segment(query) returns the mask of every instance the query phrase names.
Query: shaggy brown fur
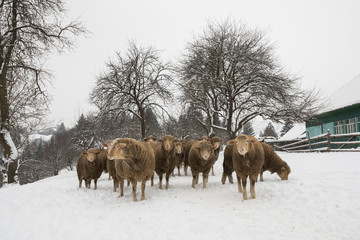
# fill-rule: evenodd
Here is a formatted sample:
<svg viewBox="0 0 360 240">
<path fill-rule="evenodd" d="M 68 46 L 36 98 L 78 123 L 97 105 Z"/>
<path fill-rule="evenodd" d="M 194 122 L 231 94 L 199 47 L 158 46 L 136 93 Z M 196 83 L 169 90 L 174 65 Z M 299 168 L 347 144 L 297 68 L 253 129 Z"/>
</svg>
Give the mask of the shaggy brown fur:
<svg viewBox="0 0 360 240">
<path fill-rule="evenodd" d="M 192 146 L 196 141 L 197 140 L 190 140 L 185 144 L 184 149 L 184 173 L 186 177 L 187 175 L 187 169 L 189 165 L 189 153 Z"/>
<path fill-rule="evenodd" d="M 214 148 L 215 148 L 210 142 L 210 141 L 205 140 L 195 141 L 191 148 L 189 154 L 189 162 L 191 169 L 193 177 L 192 182 L 192 187 L 195 188 L 195 184 L 199 183 L 198 182 L 199 176 L 199 172 L 203 172 L 203 188 L 206 188 L 206 185 L 208 180 L 208 176 L 211 168 L 215 162 L 215 157 Z"/>
<path fill-rule="evenodd" d="M 226 145 L 224 152 L 223 167 L 223 173 L 221 181 L 224 185 L 226 181 L 226 178 L 228 178 L 229 182 L 233 184 L 233 178 L 232 174 L 234 170 L 232 158 L 234 145 Z"/>
<path fill-rule="evenodd" d="M 178 170 L 178 176 L 181 176 L 180 172 L 180 168 L 184 161 L 184 149 L 185 145 L 187 142 L 186 140 L 182 140 L 175 143 L 175 164 Z M 174 172 L 175 172 L 174 170 L 172 174 L 173 176 L 175 175 Z"/>
<path fill-rule="evenodd" d="M 174 171 L 175 165 L 175 143 L 179 141 L 174 138 L 174 137 L 170 135 L 165 135 L 162 139 L 158 139 L 158 143 L 152 146 L 154 150 L 155 156 L 156 165 L 155 167 L 155 171 L 159 177 L 159 188 L 162 189 L 162 182 L 163 174 L 166 174 L 166 189 L 168 189 L 169 185 L 169 178 L 173 171 Z"/>
<path fill-rule="evenodd" d="M 91 180 L 94 179 L 94 189 L 97 189 L 97 180 L 101 175 L 105 168 L 103 157 L 105 153 L 105 158 L 106 156 L 106 150 L 102 149 L 97 149 L 91 148 L 86 151 L 80 154 L 78 158 L 76 167 L 77 169 L 77 174 L 79 181 L 79 188 L 81 188 L 82 182 L 82 180 L 85 180 L 85 184 L 87 188 L 90 188 Z"/>
<path fill-rule="evenodd" d="M 264 163 L 264 151 L 262 146 L 260 142 L 254 137 L 246 135 L 239 135 L 237 138 L 228 142 L 229 145 L 234 145 L 232 157 L 234 169 L 237 175 L 238 187 L 239 192 L 243 192 L 243 200 L 247 200 L 246 184 L 248 175 L 250 179 L 250 188 L 251 196 L 254 200 L 255 196 L 255 183 L 257 178 L 261 171 L 262 167 Z M 243 188 L 241 188 L 241 182 Z"/>
<path fill-rule="evenodd" d="M 267 170 L 271 172 L 271 174 L 275 173 L 276 172 L 281 179 L 282 180 L 288 180 L 288 175 L 290 174 L 291 170 L 287 163 L 280 158 L 270 145 L 267 144 L 263 142 L 261 142 L 265 155 L 265 159 L 260 176 L 260 181 L 263 181 L 263 172 Z"/>
<path fill-rule="evenodd" d="M 155 143 L 157 140 L 157 138 L 153 137 L 155 136 L 150 135 L 148 136 L 141 141 L 143 141 L 149 143 Z"/>
<path fill-rule="evenodd" d="M 215 163 L 218 159 L 221 147 L 221 143 L 223 142 L 223 139 L 219 137 L 213 137 L 209 139 L 211 140 L 210 141 L 213 146 L 214 146 L 215 150 L 214 149 L 215 159 Z M 213 165 L 211 169 L 212 173 L 212 176 L 215 176 L 213 167 Z"/>
<path fill-rule="evenodd" d="M 141 200 L 145 200 L 145 185 L 148 180 L 153 177 L 155 166 L 155 159 L 153 150 L 149 144 L 140 142 L 130 138 L 118 138 L 113 141 L 108 151 L 108 157 L 110 160 L 114 160 L 115 164 L 116 173 L 118 178 L 120 182 L 120 197 L 124 196 L 123 193 L 124 179 L 128 179 L 131 183 L 133 188 L 133 201 L 137 201 L 136 193 L 137 187 L 137 182 L 141 182 Z"/>
<path fill-rule="evenodd" d="M 115 162 L 114 161 L 107 158 L 107 162 L 106 167 L 109 174 L 109 179 L 110 181 L 110 176 L 113 180 L 113 191 L 116 192 L 116 189 L 119 185 L 119 180 L 117 178 L 115 166 Z M 107 148 L 106 154 L 107 153 L 110 146 L 113 141 L 114 140 L 110 140 L 103 144 L 103 146 Z"/>
</svg>

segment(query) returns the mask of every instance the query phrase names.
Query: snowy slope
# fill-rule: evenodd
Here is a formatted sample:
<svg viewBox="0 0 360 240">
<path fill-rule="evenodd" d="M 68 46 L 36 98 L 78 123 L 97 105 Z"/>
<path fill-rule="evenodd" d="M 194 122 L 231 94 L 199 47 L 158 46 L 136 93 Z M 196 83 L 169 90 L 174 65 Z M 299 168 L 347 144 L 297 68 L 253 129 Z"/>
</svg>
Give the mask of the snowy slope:
<svg viewBox="0 0 360 240">
<path fill-rule="evenodd" d="M 315 239 L 319 240 L 360 239 L 360 173 L 360 153 L 278 153 L 291 167 L 292 171 L 288 181 L 281 181 L 277 175 L 264 174 L 265 182 L 257 182 L 256 187 L 257 199 L 242 201 L 242 195 L 238 193 L 236 184 L 221 184 L 222 164 L 222 152 L 215 168 L 216 176 L 210 176 L 207 190 L 202 188 L 202 181 L 192 190 L 190 176 L 171 177 L 169 190 L 158 190 L 157 179 L 155 187 L 146 186 L 147 201 L 132 202 L 131 187 L 125 188 L 125 197 L 119 198 L 117 193 L 112 193 L 112 181 L 107 180 L 108 175 L 104 173 L 98 184 L 98 190 L 79 188 L 76 172 L 69 172 L 31 184 L 20 186 L 10 186 L 0 189 L 0 238 L 8 240 L 35 239 L 39 240 L 60 239 L 185 239 L 277 239 Z"/>
</svg>

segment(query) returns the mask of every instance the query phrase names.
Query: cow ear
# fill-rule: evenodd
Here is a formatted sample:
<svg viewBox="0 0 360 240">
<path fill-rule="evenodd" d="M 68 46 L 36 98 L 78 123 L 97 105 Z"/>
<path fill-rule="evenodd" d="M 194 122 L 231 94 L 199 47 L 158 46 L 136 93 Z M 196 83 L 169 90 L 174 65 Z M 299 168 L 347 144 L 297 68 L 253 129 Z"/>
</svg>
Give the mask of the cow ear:
<svg viewBox="0 0 360 240">
<path fill-rule="evenodd" d="M 236 140 L 229 140 L 227 143 L 227 145 L 232 145 L 236 143 Z"/>
<path fill-rule="evenodd" d="M 220 139 L 220 142 L 223 142 L 224 140 L 225 139 Z"/>
<path fill-rule="evenodd" d="M 159 139 L 156 141 L 160 142 L 163 142 L 163 139 Z"/>
<path fill-rule="evenodd" d="M 100 154 L 100 151 L 96 152 L 94 153 L 96 154 Z"/>
<path fill-rule="evenodd" d="M 108 144 L 104 143 L 103 142 L 102 146 L 107 147 L 108 147 Z"/>
<path fill-rule="evenodd" d="M 122 148 L 124 148 L 128 145 L 125 143 L 119 143 L 119 147 Z"/>
<path fill-rule="evenodd" d="M 83 155 L 86 155 L 88 153 L 86 152 L 82 152 Z"/>
<path fill-rule="evenodd" d="M 173 142 L 180 142 L 178 141 L 180 140 L 177 139 L 173 140 Z"/>
</svg>

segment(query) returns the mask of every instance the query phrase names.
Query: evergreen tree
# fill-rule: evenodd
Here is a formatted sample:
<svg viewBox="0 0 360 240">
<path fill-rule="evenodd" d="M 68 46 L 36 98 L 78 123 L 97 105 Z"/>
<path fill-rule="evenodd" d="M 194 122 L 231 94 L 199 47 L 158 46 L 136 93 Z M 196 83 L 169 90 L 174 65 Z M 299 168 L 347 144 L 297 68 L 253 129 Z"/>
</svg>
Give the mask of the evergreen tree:
<svg viewBox="0 0 360 240">
<path fill-rule="evenodd" d="M 208 135 L 206 130 L 200 122 L 200 121 L 204 121 L 204 120 L 200 112 L 194 109 L 192 105 L 186 109 L 185 113 L 181 114 L 179 117 L 178 124 L 180 129 L 179 130 L 178 134 L 182 136 L 183 137 L 190 136 L 190 137 L 195 139 L 200 137 L 204 135 Z"/>
<path fill-rule="evenodd" d="M 246 124 L 245 122 L 243 129 L 242 134 L 254 136 L 255 134 L 254 130 L 252 126 L 251 122 L 247 122 Z"/>
<path fill-rule="evenodd" d="M 73 137 L 72 136 L 72 141 L 74 145 L 78 151 L 83 151 L 89 148 L 93 147 L 95 139 L 95 128 L 96 130 L 95 124 L 90 121 L 87 120 L 83 114 L 82 113 L 76 124 Z"/>
<path fill-rule="evenodd" d="M 161 127 L 159 123 L 156 115 L 151 108 L 147 108 L 145 112 L 145 127 L 146 125 L 145 133 L 146 131 L 146 136 L 151 135 L 160 137 L 161 134 L 162 136 L 162 131 Z"/>
<path fill-rule="evenodd" d="M 283 127 L 282 128 L 280 134 L 281 137 L 284 135 L 294 126 L 292 121 L 288 120 L 286 120 Z"/>
<path fill-rule="evenodd" d="M 58 126 L 57 131 L 58 133 L 65 132 L 66 131 L 64 123 L 63 122 Z"/>
<path fill-rule="evenodd" d="M 278 138 L 278 136 L 271 122 L 269 122 L 263 133 L 263 137 L 272 137 L 270 136 L 277 138 Z"/>
</svg>

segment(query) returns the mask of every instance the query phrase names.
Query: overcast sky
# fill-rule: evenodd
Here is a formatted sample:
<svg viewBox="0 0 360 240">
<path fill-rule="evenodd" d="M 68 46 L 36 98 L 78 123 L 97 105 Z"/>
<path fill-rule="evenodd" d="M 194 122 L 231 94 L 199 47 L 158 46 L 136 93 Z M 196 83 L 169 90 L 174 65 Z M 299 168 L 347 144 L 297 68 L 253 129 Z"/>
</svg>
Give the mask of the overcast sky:
<svg viewBox="0 0 360 240">
<path fill-rule="evenodd" d="M 72 127 L 81 113 L 87 113 L 91 108 L 89 101 L 89 94 L 94 86 L 99 73 L 104 70 L 105 62 L 110 58 L 114 57 L 115 51 L 126 52 L 129 40 L 134 40 L 141 45 L 150 45 L 162 50 L 162 55 L 165 59 L 175 61 L 184 50 L 184 46 L 203 30 L 208 20 L 213 20 L 221 22 L 229 17 L 237 21 L 241 21 L 251 28 L 258 28 L 265 31 L 267 37 L 276 47 L 275 55 L 286 70 L 301 77 L 301 83 L 304 88 L 318 88 L 325 92 L 331 93 L 360 74 L 360 1 L 356 0 L 321 1 L 317 0 L 301 0 L 297 1 L 281 0 L 274 1 L 270 0 L 223 0 L 219 1 L 209 0 L 183 0 L 179 1 L 163 0 L 64 0 L 67 4 L 69 19 L 79 17 L 85 26 L 91 33 L 88 38 L 81 37 L 77 39 L 77 46 L 72 50 L 60 55 L 55 54 L 50 56 L 46 66 L 53 72 L 52 86 L 49 90 L 53 97 L 53 101 L 50 106 L 51 114 L 50 119 L 57 123 L 63 121 L 66 127 Z"/>
</svg>

